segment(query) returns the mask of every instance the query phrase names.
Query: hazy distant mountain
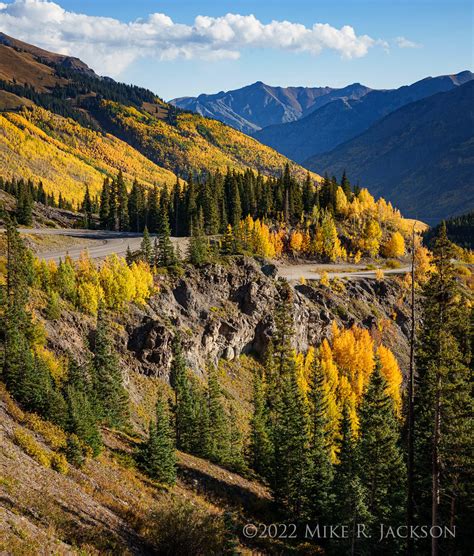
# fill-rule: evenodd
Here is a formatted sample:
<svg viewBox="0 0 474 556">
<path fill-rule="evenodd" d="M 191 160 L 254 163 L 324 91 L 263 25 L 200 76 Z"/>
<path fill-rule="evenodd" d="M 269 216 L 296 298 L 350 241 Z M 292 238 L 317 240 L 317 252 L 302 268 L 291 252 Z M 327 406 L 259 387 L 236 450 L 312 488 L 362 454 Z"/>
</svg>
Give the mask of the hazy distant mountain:
<svg viewBox="0 0 474 556">
<path fill-rule="evenodd" d="M 448 91 L 473 79 L 473 74 L 468 70 L 455 75 L 450 75 L 435 77 L 428 77 L 409 86 L 404 86 L 394 90 L 373 90 L 357 99 L 351 99 L 343 98 L 334 100 L 314 110 L 307 116 L 297 121 L 285 124 L 274 125 L 252 134 L 260 141 L 272 147 L 294 160 L 300 162 L 311 156 L 329 151 L 338 145 L 358 135 L 363 132 L 379 119 L 407 104 L 430 96 L 437 93 Z"/>
<path fill-rule="evenodd" d="M 328 103 L 336 99 L 353 100 L 361 98 L 372 89 L 356 83 L 340 89 L 336 89 L 328 87 L 275 87 L 259 82 L 236 90 L 214 94 L 202 94 L 197 97 L 184 97 L 175 99 L 169 102 L 177 107 L 217 119 L 240 130 L 250 134 L 270 125 L 286 123 L 295 121 L 307 115 Z"/>
<path fill-rule="evenodd" d="M 368 187 L 372 194 L 381 196 L 392 201 L 404 215 L 418 218 L 433 223 L 450 216 L 463 213 L 474 207 L 474 81 L 470 81 L 450 91 L 434 95 L 403 107 L 380 120 L 362 134 L 339 146 L 327 154 L 311 157 L 306 163 L 306 167 L 338 176 L 346 170 L 352 181 Z"/>
</svg>

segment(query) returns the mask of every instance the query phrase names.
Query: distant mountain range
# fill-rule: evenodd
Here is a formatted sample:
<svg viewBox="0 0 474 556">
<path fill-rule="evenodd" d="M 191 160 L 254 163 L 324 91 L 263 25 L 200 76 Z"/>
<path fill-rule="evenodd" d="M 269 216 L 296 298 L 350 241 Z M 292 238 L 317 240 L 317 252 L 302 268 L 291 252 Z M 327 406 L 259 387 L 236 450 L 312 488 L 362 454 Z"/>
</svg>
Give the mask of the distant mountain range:
<svg viewBox="0 0 474 556">
<path fill-rule="evenodd" d="M 338 145 L 360 134 L 370 127 L 376 121 L 403 106 L 440 92 L 448 91 L 473 79 L 473 74 L 467 70 L 456 75 L 433 77 L 429 77 L 408 86 L 404 86 L 394 90 L 373 90 L 357 99 L 340 98 L 332 101 L 317 109 L 307 116 L 292 123 L 275 125 L 266 128 L 253 134 L 259 141 L 272 147 L 295 161 L 301 162 L 310 156 L 330 151 Z"/>
<path fill-rule="evenodd" d="M 359 182 L 368 187 L 372 193 L 389 199 L 407 216 L 420 218 L 432 224 L 450 216 L 461 214 L 474 207 L 474 81 L 470 81 L 447 92 L 440 93 L 406 105 L 378 121 L 362 134 L 340 145 L 329 153 L 313 156 L 305 162 L 304 166 L 339 176 L 345 169 L 353 182 Z"/>
<path fill-rule="evenodd" d="M 221 120 L 250 134 L 256 139 L 306 167 L 321 174 L 327 172 L 340 177 L 345 169 L 351 180 L 369 188 L 372 193 L 387 198 L 405 213 L 435 223 L 443 218 L 457 214 L 474 207 L 474 150 L 472 106 L 474 99 L 472 92 L 474 74 L 468 70 L 457 74 L 425 78 L 413 84 L 390 90 L 373 90 L 357 83 L 341 89 L 290 87 L 272 87 L 260 82 L 238 90 L 173 100 L 174 105 Z"/>
<path fill-rule="evenodd" d="M 170 103 L 182 109 L 198 113 L 205 116 L 217 119 L 235 128 L 248 134 L 252 134 L 259 130 L 268 126 L 296 121 L 306 116 L 314 111 L 335 100 L 357 100 L 372 90 L 358 83 L 339 89 L 327 87 L 276 87 L 265 84 L 260 81 L 251 85 L 235 90 L 213 94 L 202 94 L 197 97 L 184 97 L 171 100 Z"/>
</svg>

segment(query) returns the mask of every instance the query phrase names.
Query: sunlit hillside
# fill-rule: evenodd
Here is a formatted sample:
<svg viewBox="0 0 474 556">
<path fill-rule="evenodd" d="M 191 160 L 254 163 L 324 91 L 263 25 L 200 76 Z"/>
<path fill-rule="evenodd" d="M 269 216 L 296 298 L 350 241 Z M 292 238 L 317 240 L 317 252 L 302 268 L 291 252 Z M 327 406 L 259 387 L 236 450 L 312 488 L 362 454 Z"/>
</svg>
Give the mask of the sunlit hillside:
<svg viewBox="0 0 474 556">
<path fill-rule="evenodd" d="M 110 101 L 102 101 L 102 108 L 114 124 L 121 129 L 132 144 L 157 163 L 173 171 L 179 170 L 182 175 L 188 171 L 212 171 L 219 170 L 224 171 L 228 167 L 241 170 L 249 167 L 266 175 L 277 175 L 288 161 L 286 157 L 246 135 L 216 120 L 208 119 L 196 114 L 186 113 L 178 113 L 172 123 L 144 110 Z M 307 170 L 290 161 L 290 169 L 295 176 L 301 178 L 307 174 Z M 319 179 L 318 174 L 312 174 L 314 179 Z"/>
<path fill-rule="evenodd" d="M 136 178 L 142 183 L 150 185 L 155 183 L 172 185 L 176 180 L 175 174 L 158 166 L 125 142 L 109 134 L 102 134 L 83 127 L 74 121 L 57 115 L 36 106 L 34 109 L 23 109 L 19 112 L 5 112 L 0 115 L 0 175 L 5 178 L 19 177 L 36 180 L 41 179 L 47 192 L 58 196 L 60 192 L 65 199 L 76 202 L 83 200 L 84 188 L 88 183 L 92 194 L 98 193 L 105 175 L 116 175 L 120 169 L 128 182 Z"/>
<path fill-rule="evenodd" d="M 154 92 L 100 77 L 78 59 L 48 52 L 0 33 L 0 149 L 1 177 L 42 180 L 47 193 L 55 193 L 70 201 L 82 200 L 86 183 L 95 195 L 106 174 L 115 176 L 120 168 L 128 184 L 135 178 L 146 185 L 175 183 L 177 175 L 186 180 L 187 175 L 219 170 L 223 172 L 228 168 L 239 170 L 250 168 L 267 176 L 278 176 L 288 162 L 293 175 L 302 178 L 308 172 L 271 148 L 222 123 L 179 110 L 160 99 Z M 318 180 L 319 176 L 312 174 L 313 180 Z"/>
</svg>

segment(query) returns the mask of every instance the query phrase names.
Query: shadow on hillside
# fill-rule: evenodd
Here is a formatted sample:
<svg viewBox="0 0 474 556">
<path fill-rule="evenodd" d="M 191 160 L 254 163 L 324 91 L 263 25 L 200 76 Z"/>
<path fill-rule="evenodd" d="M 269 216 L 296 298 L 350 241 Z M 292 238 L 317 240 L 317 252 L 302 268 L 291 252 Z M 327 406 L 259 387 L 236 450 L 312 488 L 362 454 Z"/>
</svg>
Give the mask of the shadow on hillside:
<svg viewBox="0 0 474 556">
<path fill-rule="evenodd" d="M 227 482 L 208 473 L 200 469 L 186 465 L 187 464 L 180 461 L 178 475 L 180 480 L 182 481 L 193 490 L 204 496 L 214 502 L 218 502 L 231 509 L 242 510 L 245 515 L 249 517 L 258 517 L 259 520 L 264 521 L 273 518 L 276 514 L 272 500 L 255 492 L 244 486 Z"/>
</svg>

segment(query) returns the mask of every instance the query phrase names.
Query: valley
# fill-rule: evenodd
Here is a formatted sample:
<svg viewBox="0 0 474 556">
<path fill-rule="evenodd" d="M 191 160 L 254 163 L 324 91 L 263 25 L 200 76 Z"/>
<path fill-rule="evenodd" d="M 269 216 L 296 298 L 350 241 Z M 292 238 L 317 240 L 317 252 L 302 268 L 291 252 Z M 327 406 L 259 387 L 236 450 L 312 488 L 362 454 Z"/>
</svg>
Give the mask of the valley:
<svg viewBox="0 0 474 556">
<path fill-rule="evenodd" d="M 396 89 L 373 89 L 357 82 L 344 87 L 275 87 L 259 81 L 244 88 L 165 101 L 153 91 L 100 75 L 63 47 L 56 53 L 0 33 L 0 555 L 264 556 L 361 554 L 378 556 L 468 554 L 472 545 L 472 402 L 470 387 L 473 345 L 474 259 L 472 248 L 472 72 L 427 78 Z M 134 36 L 140 28 L 139 57 L 124 49 L 123 58 L 141 64 L 158 35 L 173 47 L 165 60 L 155 52 L 153 70 L 183 55 L 191 77 L 203 68 L 185 44 L 197 32 L 197 52 L 207 54 L 209 35 L 219 44 L 239 39 L 241 16 L 197 17 L 193 26 L 175 23 L 162 13 L 127 23 L 98 16 L 90 30 L 108 26 L 107 37 Z M 292 55 L 301 56 L 296 34 L 320 36 L 311 54 L 333 42 L 349 41 L 355 58 L 380 44 L 366 35 L 357 38 L 352 27 L 305 26 L 274 22 L 245 30 L 245 37 L 279 28 Z M 375 538 L 381 523 L 400 527 L 455 525 L 458 534 L 448 538 Z M 41 10 L 51 10 L 55 22 L 73 18 L 78 31 L 89 16 L 74 14 L 51 2 L 15 0 L 14 10 L 34 7 L 59 37 L 59 31 Z M 348 528 L 344 538 L 307 538 L 303 530 L 337 523 Z M 279 526 L 295 528 L 296 535 L 273 534 Z M 96 47 L 98 58 L 108 49 L 103 35 Z M 373 535 L 358 537 L 355 529 L 360 522 Z"/>
</svg>

